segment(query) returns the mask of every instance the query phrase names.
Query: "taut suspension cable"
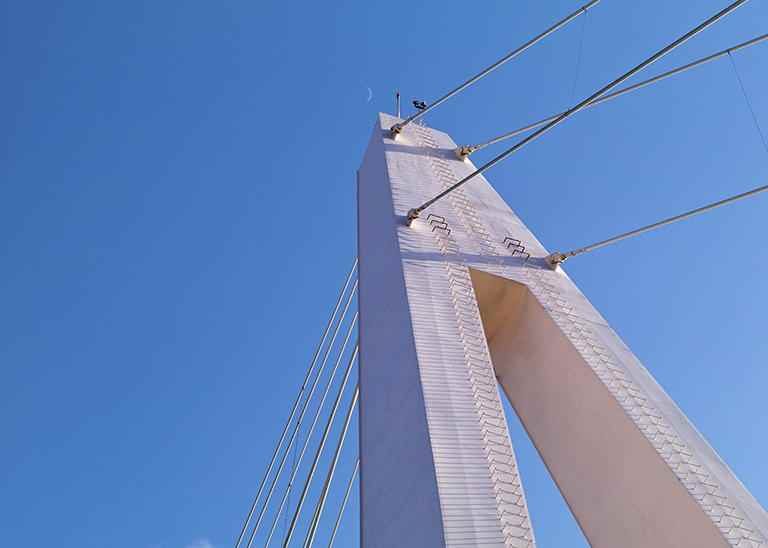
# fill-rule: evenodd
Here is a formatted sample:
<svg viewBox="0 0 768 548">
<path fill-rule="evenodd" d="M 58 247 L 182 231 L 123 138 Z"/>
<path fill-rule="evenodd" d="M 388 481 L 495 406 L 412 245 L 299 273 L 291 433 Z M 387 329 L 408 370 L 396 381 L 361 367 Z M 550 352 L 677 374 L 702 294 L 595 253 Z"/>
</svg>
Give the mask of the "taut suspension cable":
<svg viewBox="0 0 768 548">
<path fill-rule="evenodd" d="M 356 311 L 327 382 L 323 393 L 319 402 L 305 440 L 282 496 L 280 504 L 272 522 L 266 545 L 268 545 L 273 534 L 295 479 L 304 456 L 310 443 L 312 435 L 320 417 L 327 397 L 331 389 L 338 370 L 343 358 L 344 352 L 356 325 L 358 315 Z M 247 547 L 251 547 L 257 531 L 258 524 L 254 529 L 249 539 Z M 274 491 L 275 484 L 273 482 L 269 494 L 270 499 Z M 357 353 L 357 348 L 354 349 L 353 356 Z M 263 518 L 263 513 L 259 518 Z"/>
<path fill-rule="evenodd" d="M 476 176 L 487 170 L 558 125 L 574 114 L 584 109 L 587 105 L 608 92 L 640 71 L 657 61 L 664 56 L 739 7 L 749 0 L 737 0 L 728 6 L 654 54 L 597 91 L 573 107 L 520 141 L 476 170 L 423 204 L 410 210 L 407 215 L 408 224 L 420 216 L 423 211 L 439 200 L 465 184 Z"/>
<path fill-rule="evenodd" d="M 343 396 L 344 391 L 357 355 L 359 348 L 356 344 L 355 350 L 349 361 L 345 374 L 344 379 L 338 391 L 336 399 L 334 403 L 319 444 L 317 448 L 313 462 L 305 483 L 295 511 L 285 538 L 283 544 L 283 548 L 287 547 L 294 533 L 302 507 L 308 493 L 308 489 L 318 465 L 319 460 L 330 432 L 332 424 Z"/>
<path fill-rule="evenodd" d="M 333 479 L 338 462 L 351 421 L 352 416 L 358 400 L 359 394 L 359 383 L 356 387 L 345 418 L 343 428 L 340 434 L 334 454 L 319 498 L 314 511 L 311 523 L 304 542 L 304 548 L 310 548 L 314 541 L 317 529 L 326 501 L 331 483 Z"/>
<path fill-rule="evenodd" d="M 578 43 L 577 54 L 574 73 L 574 77 L 570 96 L 567 102 L 572 103 L 576 98 L 576 92 L 581 70 L 582 61 L 585 37 L 586 37 L 586 30 L 589 18 L 587 12 L 582 19 L 582 23 L 579 41 Z"/>
<path fill-rule="evenodd" d="M 331 537 L 329 541 L 328 548 L 332 548 L 339 528 L 343 517 L 346 506 L 356 477 L 358 472 L 360 462 L 359 457 L 356 461 L 353 472 L 348 482 L 344 497 L 341 504 L 332 532 Z"/>
<path fill-rule="evenodd" d="M 595 243 L 590 245 L 566 252 L 555 252 L 546 257 L 546 261 L 553 267 L 569 258 L 589 252 L 609 245 L 662 227 L 694 216 L 749 197 L 768 191 L 768 185 L 764 185 L 748 191 L 692 210 L 663 220 Z"/>
<path fill-rule="evenodd" d="M 515 58 L 534 45 L 566 25 L 589 9 L 597 4 L 601 0 L 592 0 L 580 8 L 559 21 L 546 30 L 509 53 L 462 84 L 445 95 L 414 114 L 405 120 L 392 126 L 390 130 L 393 136 L 399 134 L 405 126 L 420 118 L 430 111 L 489 74 L 507 62 Z"/>
<path fill-rule="evenodd" d="M 296 465 L 291 474 L 287 485 L 284 491 L 280 504 L 272 522 L 265 546 L 269 545 L 276 529 L 278 522 L 286 503 L 289 494 L 298 473 L 300 465 L 309 445 L 312 434 L 317 424 L 326 399 L 329 393 L 337 370 L 343 356 L 343 351 L 339 355 L 333 370 L 332 376 L 329 381 L 315 415 L 306 440 L 299 455 Z M 345 373 L 345 384 L 350 368 L 358 353 L 357 343 L 349 359 L 350 360 Z M 253 539 L 249 539 L 249 547 L 252 540 Z M 358 318 L 356 314 L 355 320 Z"/>
<path fill-rule="evenodd" d="M 348 296 L 340 319 L 337 323 L 330 343 L 327 348 L 317 374 L 314 380 L 308 396 L 304 402 L 297 421 L 295 425 L 285 451 L 281 458 L 277 471 L 271 482 L 269 490 L 260 510 L 248 542 L 246 547 L 250 548 L 261 524 L 267 509 L 277 483 L 284 468 L 291 448 L 296 439 L 303 419 L 318 385 L 331 351 L 333 347 L 343 321 L 353 300 L 358 283 L 356 280 Z M 356 312 L 354 318 L 351 324 L 339 355 L 342 355 L 357 318 Z M 335 368 L 329 379 L 329 384 L 332 382 Z"/>
<path fill-rule="evenodd" d="M 729 57 L 742 93 L 752 118 L 754 124 L 761 140 L 765 151 L 768 153 L 768 142 L 764 133 L 760 125 L 760 123 L 756 113 L 753 107 L 745 86 L 740 74 L 734 58 L 729 52 Z"/>
<path fill-rule="evenodd" d="M 280 437 L 278 442 L 275 448 L 266 471 L 263 476 L 256 495 L 249 510 L 240 533 L 235 544 L 235 548 L 239 548 L 243 540 L 260 498 L 264 487 L 277 459 L 278 454 L 297 410 L 302 396 L 316 364 L 321 351 L 325 343 L 336 318 L 344 296 L 345 295 L 358 264 L 358 259 L 356 258 L 347 276 L 344 284 L 340 292 L 332 313 L 328 321 L 322 336 L 320 342 L 315 350 L 308 370 L 302 383 Z"/>
<path fill-rule="evenodd" d="M 620 89 L 612 93 L 602 96 L 584 107 L 589 108 L 603 103 L 658 82 L 738 51 L 768 40 L 768 33 L 766 33 L 747 41 L 696 60 L 635 84 Z M 475 152 L 526 132 L 539 127 L 555 119 L 563 114 L 562 112 L 521 127 L 479 144 L 459 146 L 456 150 L 457 157 L 463 159 Z"/>
</svg>

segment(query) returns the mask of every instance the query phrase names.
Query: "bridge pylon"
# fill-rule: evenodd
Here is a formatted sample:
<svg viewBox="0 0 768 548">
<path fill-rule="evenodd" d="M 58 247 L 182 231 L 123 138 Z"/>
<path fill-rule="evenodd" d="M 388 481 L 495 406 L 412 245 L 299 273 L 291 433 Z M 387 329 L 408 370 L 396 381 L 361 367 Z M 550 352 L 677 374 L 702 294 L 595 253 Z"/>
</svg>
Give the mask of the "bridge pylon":
<svg viewBox="0 0 768 548">
<path fill-rule="evenodd" d="M 408 226 L 407 211 L 475 170 L 471 163 L 455 157 L 456 143 L 445 133 L 412 123 L 393 139 L 390 129 L 399 119 L 383 114 L 378 119 L 358 174 L 358 229 L 360 337 L 360 424 L 361 538 L 363 547 L 535 546 L 535 538 L 498 388 L 508 398 L 589 542 L 596 548 L 768 547 L 768 515 L 560 267 L 552 269 L 545 260 L 549 253 L 482 176 L 445 197 Z M 545 516 L 537 524 L 546 528 Z"/>
</svg>

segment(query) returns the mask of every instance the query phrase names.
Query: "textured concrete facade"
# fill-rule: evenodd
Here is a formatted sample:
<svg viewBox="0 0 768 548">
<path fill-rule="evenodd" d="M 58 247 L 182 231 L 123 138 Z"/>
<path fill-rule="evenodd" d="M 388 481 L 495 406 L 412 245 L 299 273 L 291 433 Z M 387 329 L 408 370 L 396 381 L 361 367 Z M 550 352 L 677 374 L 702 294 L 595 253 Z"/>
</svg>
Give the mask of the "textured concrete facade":
<svg viewBox="0 0 768 548">
<path fill-rule="evenodd" d="M 455 143 L 444 133 L 411 124 L 394 142 L 386 130 L 397 120 L 383 114 L 373 133 L 358 181 L 361 394 L 360 398 L 361 514 L 363 546 L 535 546 L 534 536 L 498 392 L 497 378 L 593 547 L 744 547 L 767 546 L 767 515 L 561 269 L 550 271 L 541 259 L 549 254 L 481 176 L 436 204 L 409 228 L 404 223 L 406 212 L 475 169 L 452 155 Z"/>
</svg>

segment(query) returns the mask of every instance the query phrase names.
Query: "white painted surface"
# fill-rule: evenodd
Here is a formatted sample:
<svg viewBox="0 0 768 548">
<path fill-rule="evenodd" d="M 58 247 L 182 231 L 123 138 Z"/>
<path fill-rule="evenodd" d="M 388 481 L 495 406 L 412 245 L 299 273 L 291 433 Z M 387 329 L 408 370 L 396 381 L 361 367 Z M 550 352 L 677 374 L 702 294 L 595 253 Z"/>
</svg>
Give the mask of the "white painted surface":
<svg viewBox="0 0 768 548">
<path fill-rule="evenodd" d="M 360 338 L 361 360 L 361 494 L 362 546 L 533 546 L 533 538 L 494 374 L 467 268 L 442 259 L 459 250 L 442 232 L 406 229 L 394 212 L 411 198 L 401 192 L 409 180 L 431 181 L 434 177 L 433 164 L 418 151 L 402 150 L 375 131 L 359 176 Z M 421 259 L 420 253 L 435 255 Z"/>
<path fill-rule="evenodd" d="M 441 516 L 425 410 L 402 271 L 402 263 L 393 225 L 392 203 L 382 145 L 378 132 L 374 132 L 358 177 L 359 306 L 360 386 L 359 413 L 360 429 L 361 545 L 370 548 L 401 546 L 428 547 L 444 545 Z"/>
<path fill-rule="evenodd" d="M 382 114 L 359 174 L 359 223 L 361 314 L 361 445 L 363 546 L 533 546 L 533 537 L 517 470 L 492 375 L 491 354 L 502 385 L 593 547 L 698 546 L 767 546 L 768 520 L 766 514 L 561 269 L 550 272 L 539 259 L 549 254 L 481 176 L 437 203 L 409 228 L 402 223 L 406 212 L 475 169 L 452 155 L 455 143 L 443 133 L 411 124 L 394 143 L 385 131 L 396 119 Z M 525 263 L 502 245 L 507 235 L 520 240 L 534 259 Z M 429 226 L 428 212 L 446 217 L 451 233 Z M 425 529 L 441 529 L 412 535 L 417 522 Z M 478 310 L 475 288 L 481 305 L 486 334 Z"/>
</svg>

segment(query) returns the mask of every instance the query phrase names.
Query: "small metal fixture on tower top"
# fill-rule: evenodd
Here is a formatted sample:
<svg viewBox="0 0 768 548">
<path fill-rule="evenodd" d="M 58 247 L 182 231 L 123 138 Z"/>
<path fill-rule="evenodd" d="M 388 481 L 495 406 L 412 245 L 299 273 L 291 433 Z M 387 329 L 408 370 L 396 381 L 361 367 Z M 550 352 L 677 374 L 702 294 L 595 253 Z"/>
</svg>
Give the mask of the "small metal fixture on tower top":
<svg viewBox="0 0 768 548">
<path fill-rule="evenodd" d="M 404 122 L 393 125 L 390 129 L 390 134 L 392 138 L 396 138 L 397 136 L 402 130 L 406 122 L 410 120 L 410 118 Z M 412 100 L 412 104 L 416 110 L 420 113 L 427 110 L 428 106 L 426 102 L 421 100 Z M 399 93 L 398 95 L 398 103 L 399 101 Z M 398 116 L 399 118 L 399 111 Z"/>
</svg>

